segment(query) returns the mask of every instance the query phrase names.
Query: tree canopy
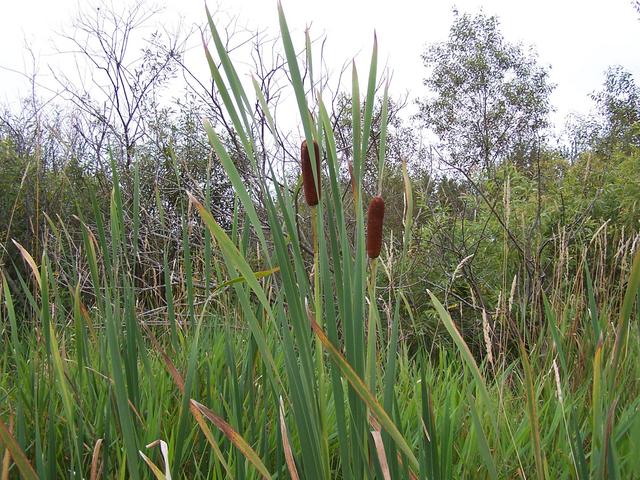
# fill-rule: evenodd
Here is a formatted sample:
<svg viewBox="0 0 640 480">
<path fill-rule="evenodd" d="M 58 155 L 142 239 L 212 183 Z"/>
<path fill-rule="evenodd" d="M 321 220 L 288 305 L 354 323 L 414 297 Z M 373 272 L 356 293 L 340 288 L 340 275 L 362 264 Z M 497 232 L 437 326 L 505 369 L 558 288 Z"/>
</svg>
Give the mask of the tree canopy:
<svg viewBox="0 0 640 480">
<path fill-rule="evenodd" d="M 517 154 L 521 161 L 526 161 L 540 131 L 547 126 L 550 109 L 549 96 L 553 87 L 549 82 L 547 68 L 539 65 L 536 54 L 506 40 L 501 33 L 498 19 L 494 16 L 461 14 L 454 10 L 455 17 L 447 41 L 430 45 L 421 57 L 430 72 L 423 82 L 432 93 L 429 97 L 419 102 L 420 110 L 418 118 L 439 137 L 443 160 L 451 165 L 470 171 L 478 168 L 491 169 L 503 160 Z"/>
</svg>

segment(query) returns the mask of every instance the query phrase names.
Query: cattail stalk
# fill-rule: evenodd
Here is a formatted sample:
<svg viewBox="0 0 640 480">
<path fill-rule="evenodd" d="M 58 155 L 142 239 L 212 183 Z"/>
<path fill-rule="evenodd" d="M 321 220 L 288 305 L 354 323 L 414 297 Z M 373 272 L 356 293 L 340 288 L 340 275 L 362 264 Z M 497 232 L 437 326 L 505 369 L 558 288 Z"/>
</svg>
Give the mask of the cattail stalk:
<svg viewBox="0 0 640 480">
<path fill-rule="evenodd" d="M 321 189 L 321 170 L 319 144 L 313 140 L 313 146 L 315 161 L 315 176 L 312 165 L 312 161 L 307 142 L 305 139 L 301 145 L 301 166 L 305 199 L 311 210 L 311 219 L 314 259 L 313 266 L 314 300 L 314 313 L 316 321 L 321 328 L 323 326 L 322 297 L 320 278 L 319 243 L 319 223 L 318 206 Z M 318 378 L 318 390 L 320 399 L 325 397 L 325 370 L 320 339 L 316 337 L 316 366 Z M 322 404 L 319 411 L 322 428 L 324 432 L 328 432 L 328 418 L 324 407 Z M 327 435 L 323 435 L 322 449 L 328 459 L 328 449 Z"/>
<path fill-rule="evenodd" d="M 318 206 L 311 206 L 311 216 L 314 258 L 313 269 L 314 295 L 314 310 L 316 322 L 322 329 L 324 325 L 322 306 L 322 296 L 319 247 L 319 223 Z M 323 350 L 320 339 L 316 335 L 316 366 L 318 382 L 318 392 L 319 398 L 325 398 L 326 394 L 326 386 L 325 371 L 323 355 Z M 319 410 L 320 422 L 322 430 L 326 433 L 329 431 L 328 420 L 325 405 L 321 404 Z M 327 459 L 329 455 L 328 434 L 322 435 L 322 449 Z M 319 157 L 316 151 L 316 158 L 320 158 Z"/>
<path fill-rule="evenodd" d="M 368 285 L 369 304 L 367 336 L 367 347 L 365 373 L 365 378 L 370 391 L 375 391 L 377 375 L 376 367 L 377 337 L 377 330 L 380 329 L 379 323 L 379 314 L 376 301 L 376 292 L 377 274 L 378 258 L 372 258 L 370 266 L 370 273 Z"/>
<path fill-rule="evenodd" d="M 313 144 L 315 163 L 315 176 L 312 165 L 312 161 L 307 142 L 305 139 L 301 145 L 301 166 L 305 199 L 311 210 L 311 218 L 314 256 L 313 271 L 314 280 L 315 312 L 318 324 L 322 326 L 320 298 L 321 296 L 320 287 L 319 264 L 319 250 L 318 217 L 317 206 L 319 202 L 320 194 L 320 153 L 318 144 L 314 139 Z"/>
</svg>

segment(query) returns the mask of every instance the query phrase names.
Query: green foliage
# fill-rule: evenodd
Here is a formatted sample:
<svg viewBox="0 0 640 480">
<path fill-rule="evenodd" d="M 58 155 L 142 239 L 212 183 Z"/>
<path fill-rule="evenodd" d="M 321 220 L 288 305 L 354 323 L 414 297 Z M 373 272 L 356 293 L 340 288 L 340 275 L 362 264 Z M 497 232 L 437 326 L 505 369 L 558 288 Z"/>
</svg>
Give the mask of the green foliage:
<svg viewBox="0 0 640 480">
<path fill-rule="evenodd" d="M 59 219 L 70 219 L 74 214 L 83 216 L 91 211 L 91 197 L 98 198 L 101 176 L 92 174 L 84 169 L 76 158 L 70 158 L 64 165 L 56 165 L 54 169 L 46 163 L 51 153 L 44 147 L 30 151 L 20 147 L 19 138 L 6 132 L 0 132 L 0 266 L 8 276 L 8 281 L 14 286 L 19 284 L 19 276 L 26 278 L 26 269 L 14 242 L 17 242 L 29 250 L 42 250 L 49 242 L 52 250 L 62 255 L 73 251 L 73 244 L 68 251 L 62 251 L 58 241 L 63 235 L 68 240 L 79 240 L 78 232 L 69 225 L 50 228 L 50 222 L 58 223 Z M 24 306 L 24 298 L 20 295 L 18 299 L 20 304 Z M 73 262 L 70 257 L 63 260 Z"/>
<path fill-rule="evenodd" d="M 440 139 L 447 162 L 466 170 L 481 168 L 487 171 L 518 152 L 522 163 L 527 163 L 537 134 L 547 125 L 550 108 L 549 99 L 552 87 L 549 83 L 547 70 L 539 65 L 534 54 L 506 41 L 500 32 L 498 19 L 494 16 L 461 14 L 454 10 L 454 21 L 451 27 L 448 40 L 428 47 L 422 58 L 429 72 L 424 82 L 432 95 L 421 102 L 419 117 L 426 127 L 433 130 Z"/>
<path fill-rule="evenodd" d="M 4 137 L 0 141 L 0 192 L 0 227 L 5 236 L 11 235 L 19 241 L 24 241 L 28 234 L 28 223 L 22 221 L 27 215 L 27 203 L 20 200 L 20 193 L 25 187 L 26 179 L 30 177 L 30 166 L 25 158 L 19 156 L 10 138 Z M 2 238 L 3 246 L 6 239 Z M 28 194 L 23 191 L 23 195 Z M 15 218 L 15 226 L 13 221 Z"/>
<path fill-rule="evenodd" d="M 610 158 L 594 153 L 584 153 L 567 171 L 563 186 L 562 196 L 563 204 L 556 207 L 558 215 L 562 215 L 568 219 L 575 218 L 583 212 L 588 213 L 585 222 L 591 228 L 584 231 L 585 236 L 592 232 L 607 220 L 617 228 L 625 228 L 631 232 L 638 231 L 640 224 L 640 214 L 638 208 L 640 189 L 640 173 L 638 167 L 640 160 L 640 149 L 633 148 L 626 152 L 617 150 Z"/>
<path fill-rule="evenodd" d="M 640 87 L 637 86 L 632 74 L 620 66 L 609 67 L 605 73 L 605 80 L 601 91 L 594 93 L 592 97 L 596 104 L 601 120 L 598 144 L 601 149 L 610 154 L 617 149 L 627 150 L 632 147 L 640 147 Z"/>
<path fill-rule="evenodd" d="M 420 208 L 429 212 L 420 223 L 408 278 L 404 280 L 412 294 L 408 296 L 417 313 L 417 323 L 406 317 L 408 332 L 428 345 L 442 333 L 424 290 L 424 286 L 442 293 L 447 307 L 461 324 L 460 328 L 477 355 L 485 355 L 482 309 L 495 319 L 505 317 L 514 282 L 531 296 L 526 301 L 536 303 L 534 292 L 541 289 L 549 295 L 582 277 L 583 261 L 592 267 L 597 263 L 606 270 L 616 263 L 617 250 L 633 242 L 640 228 L 638 201 L 640 193 L 639 151 L 633 147 L 629 152 L 619 151 L 609 158 L 594 152 L 586 152 L 571 164 L 553 152 L 542 152 L 534 171 L 507 164 L 499 168 L 491 178 L 479 177 L 474 182 L 445 177 L 438 181 L 436 193 L 422 197 Z M 503 342 L 512 343 L 511 349 L 517 353 L 517 344 L 522 333 L 503 325 L 509 332 L 501 332 Z M 601 245 L 602 251 L 590 252 L 586 246 L 594 242 Z M 538 317 L 543 312 L 535 307 L 531 314 Z"/>
</svg>

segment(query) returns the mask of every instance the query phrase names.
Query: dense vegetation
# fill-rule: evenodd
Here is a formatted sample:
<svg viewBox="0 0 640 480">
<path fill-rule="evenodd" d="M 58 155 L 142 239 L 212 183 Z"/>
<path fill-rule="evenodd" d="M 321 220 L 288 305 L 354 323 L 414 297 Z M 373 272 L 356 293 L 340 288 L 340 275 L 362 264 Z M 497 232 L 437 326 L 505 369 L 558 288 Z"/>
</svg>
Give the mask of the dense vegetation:
<svg viewBox="0 0 640 480">
<path fill-rule="evenodd" d="M 217 22 L 209 15 L 210 48 L 204 43 L 212 81 L 205 85 L 187 70 L 176 41 L 164 45 L 156 35 L 139 61 L 125 62 L 126 48 L 92 52 L 90 42 L 73 38 L 113 81 L 112 103 L 102 103 L 64 82 L 73 109 L 44 109 L 33 96 L 19 113 L 4 112 L 0 129 L 0 230 L 2 234 L 0 312 L 0 478 L 429 478 L 635 478 L 640 476 L 640 159 L 640 88 L 621 66 L 608 69 L 602 90 L 593 94 L 596 114 L 573 123 L 566 148 L 551 148 L 548 129 L 550 82 L 535 56 L 503 39 L 495 16 L 456 14 L 448 40 L 427 49 L 424 58 L 431 97 L 419 100 L 419 114 L 408 121 L 379 74 L 375 41 L 366 83 L 352 70 L 351 90 L 329 94 L 308 31 L 302 55 L 279 9 L 281 57 L 257 66 L 252 84 L 242 81 Z M 156 94 L 179 70 L 196 85 L 173 107 L 161 107 Z M 296 99 L 301 137 L 292 138 L 275 114 L 284 88 Z M 114 46 L 122 32 L 101 22 L 79 17 L 90 40 Z M 425 150 L 416 133 L 420 124 L 433 130 L 439 141 Z M 127 13 L 131 30 L 147 15 L 140 3 Z M 384 210 L 381 251 L 376 236 Z"/>
</svg>

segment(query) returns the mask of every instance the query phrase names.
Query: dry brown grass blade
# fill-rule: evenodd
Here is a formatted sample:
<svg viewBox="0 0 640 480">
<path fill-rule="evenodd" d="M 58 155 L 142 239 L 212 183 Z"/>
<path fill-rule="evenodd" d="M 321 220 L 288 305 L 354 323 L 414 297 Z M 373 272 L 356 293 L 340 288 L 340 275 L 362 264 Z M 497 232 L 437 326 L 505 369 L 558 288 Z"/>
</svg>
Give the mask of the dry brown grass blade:
<svg viewBox="0 0 640 480">
<path fill-rule="evenodd" d="M 379 430 L 372 430 L 371 434 L 373 438 L 376 449 L 377 454 L 383 476 L 385 480 L 391 480 L 391 477 L 381 433 Z"/>
<path fill-rule="evenodd" d="M 133 403 L 129 398 L 127 402 L 131 410 L 132 411 L 139 422 L 141 426 L 144 426 L 144 420 Z"/>
<path fill-rule="evenodd" d="M 89 333 L 94 344 L 98 344 L 98 340 L 95 328 L 92 320 L 90 316 L 89 312 L 86 307 L 82 302 L 79 302 L 80 313 L 86 324 L 89 330 Z"/>
<path fill-rule="evenodd" d="M 182 376 L 175 366 L 172 361 L 163 349 L 157 339 L 153 333 L 144 322 L 142 325 L 155 350 L 160 354 L 171 377 L 181 393 L 184 393 L 184 380 Z"/>
<path fill-rule="evenodd" d="M 151 459 L 142 452 L 140 451 L 139 453 L 141 457 L 149 467 L 157 480 L 167 480 L 166 477 L 160 469 L 160 468 L 155 465 Z"/>
<path fill-rule="evenodd" d="M 40 273 L 36 264 L 33 258 L 27 250 L 19 243 L 15 240 L 11 240 L 18 249 L 25 260 L 28 264 L 32 272 L 37 283 L 39 288 L 41 287 Z"/>
<path fill-rule="evenodd" d="M 3 456 L 2 469 L 0 473 L 0 479 L 5 480 L 9 480 L 8 473 L 9 475 L 10 456 L 9 452 L 6 448 Z"/>
<path fill-rule="evenodd" d="M 29 462 L 25 454 L 13 436 L 4 422 L 0 419 L 0 444 L 4 445 L 16 465 L 17 466 L 22 478 L 28 480 L 37 480 L 39 477 Z"/>
<path fill-rule="evenodd" d="M 287 429 L 285 421 L 284 403 L 281 396 L 280 398 L 280 426 L 284 450 L 286 463 L 292 480 L 299 480 L 299 476 L 297 470 L 291 447 L 289 442 Z"/>
<path fill-rule="evenodd" d="M 419 480 L 415 473 L 410 469 L 408 471 L 410 480 Z M 397 457 L 400 465 L 404 466 L 404 462 L 403 461 L 402 456 L 399 452 L 398 454 Z"/>
<path fill-rule="evenodd" d="M 414 453 L 398 428 L 391 419 L 388 414 L 373 394 L 354 370 L 344 356 L 331 342 L 322 329 L 315 320 L 312 313 L 307 308 L 307 313 L 312 329 L 323 346 L 331 356 L 335 364 L 339 369 L 342 375 L 349 383 L 360 398 L 364 401 L 378 421 L 403 453 L 409 462 L 410 469 L 419 470 L 419 463 Z"/>
<path fill-rule="evenodd" d="M 153 463 L 149 457 L 145 455 L 142 451 L 138 451 L 140 455 L 150 468 L 158 480 L 172 480 L 169 458 L 168 446 L 166 442 L 162 440 L 157 440 L 145 446 L 148 449 L 153 448 L 157 446 L 160 448 L 163 460 L 164 466 L 164 472 L 157 466 Z"/>
<path fill-rule="evenodd" d="M 215 454 L 218 459 L 227 473 L 228 477 L 234 477 L 230 467 L 226 461 L 212 433 L 199 410 L 192 404 L 190 404 L 190 410 L 195 419 L 206 438 L 209 443 L 213 449 Z"/>
<path fill-rule="evenodd" d="M 233 478 L 233 474 L 222 453 L 212 433 L 204 419 L 201 412 L 194 405 L 190 403 L 189 407 L 191 412 L 214 452 L 216 456 L 229 476 Z M 162 348 L 152 331 L 144 324 L 142 324 L 153 346 L 161 356 L 168 371 L 180 392 L 184 395 L 184 379 L 170 358 Z"/>
<path fill-rule="evenodd" d="M 381 432 L 381 426 L 377 419 L 371 414 L 369 416 L 369 421 L 370 425 L 374 431 Z M 417 476 L 413 472 L 410 468 L 408 472 L 410 480 L 419 480 Z M 403 465 L 402 455 L 398 452 L 397 458 L 400 465 Z M 385 460 L 386 462 L 386 455 Z"/>
<path fill-rule="evenodd" d="M 96 441 L 93 451 L 91 465 L 90 480 L 96 480 L 101 477 L 102 469 L 102 463 L 100 460 L 100 456 L 103 439 L 101 438 Z"/>
<path fill-rule="evenodd" d="M 10 453 L 7 447 L 3 456 L 2 469 L 0 475 L 0 479 L 5 480 L 9 479 Z M 9 419 L 9 427 L 8 429 L 10 434 L 13 434 L 13 418 L 12 415 Z"/>
<path fill-rule="evenodd" d="M 233 427 L 207 407 L 192 399 L 191 403 L 222 432 L 265 479 L 271 479 L 271 476 L 259 456 L 240 434 L 232 428 Z"/>
</svg>

